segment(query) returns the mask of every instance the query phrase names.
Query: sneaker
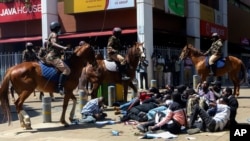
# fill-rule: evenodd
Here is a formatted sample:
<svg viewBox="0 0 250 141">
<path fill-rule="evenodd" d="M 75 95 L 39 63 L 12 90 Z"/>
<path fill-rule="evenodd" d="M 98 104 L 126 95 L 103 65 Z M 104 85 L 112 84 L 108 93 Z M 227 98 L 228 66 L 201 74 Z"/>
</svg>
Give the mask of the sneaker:
<svg viewBox="0 0 250 141">
<path fill-rule="evenodd" d="M 147 132 L 147 129 L 141 124 L 137 125 L 136 127 L 139 131 L 144 133 Z"/>
<path fill-rule="evenodd" d="M 188 129 L 187 132 L 189 135 L 196 134 L 196 133 L 200 133 L 200 129 L 198 128 L 194 128 L 192 129 Z"/>
<path fill-rule="evenodd" d="M 122 80 L 129 80 L 131 78 L 125 75 L 123 75 L 122 78 Z"/>
</svg>

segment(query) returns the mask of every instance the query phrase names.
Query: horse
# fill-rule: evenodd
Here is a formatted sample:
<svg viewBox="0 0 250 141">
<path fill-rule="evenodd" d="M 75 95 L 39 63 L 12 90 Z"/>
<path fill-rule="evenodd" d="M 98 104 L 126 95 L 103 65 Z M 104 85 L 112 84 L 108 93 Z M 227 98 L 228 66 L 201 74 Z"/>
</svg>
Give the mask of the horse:
<svg viewBox="0 0 250 141">
<path fill-rule="evenodd" d="M 18 97 L 14 104 L 15 104 L 16 109 L 20 122 L 21 127 L 28 129 L 32 129 L 29 115 L 23 109 L 23 104 L 25 101 L 31 94 L 36 88 L 38 91 L 47 92 L 56 92 L 59 74 L 60 75 L 59 71 L 50 65 L 46 65 L 40 62 L 25 62 L 18 64 L 7 69 L 0 89 L 0 99 L 2 111 L 4 115 L 4 121 L 8 120 L 7 121 L 10 126 L 11 122 L 11 116 L 9 100 L 8 96 L 9 86 L 10 82 L 14 89 L 18 96 Z M 95 56 L 95 52 L 93 48 L 87 43 L 86 43 L 81 46 L 77 48 L 73 51 L 72 55 L 67 61 L 68 65 L 72 71 L 68 77 L 64 84 L 64 89 L 65 93 L 63 103 L 63 108 L 61 116 L 60 121 L 65 127 L 69 126 L 65 119 L 65 115 L 69 100 L 69 99 L 73 99 L 73 105 L 70 114 L 69 120 L 72 122 L 74 117 L 77 100 L 72 91 L 77 87 L 80 75 L 83 67 L 88 63 L 96 64 Z M 47 71 L 50 69 L 54 69 L 55 75 L 51 76 L 50 79 L 44 77 L 44 68 L 42 67 L 46 67 Z M 56 76 L 57 79 L 51 79 Z"/>
<path fill-rule="evenodd" d="M 239 96 L 239 94 L 240 84 L 246 81 L 246 69 L 244 63 L 239 58 L 232 56 L 228 56 L 223 58 L 223 57 L 216 61 L 216 65 L 217 67 L 216 72 L 216 76 L 222 76 L 227 73 L 228 73 L 229 77 L 233 83 L 234 87 L 234 94 L 235 96 Z M 182 50 L 181 55 L 180 53 L 179 59 L 182 60 L 186 58 L 186 57 L 190 57 L 193 63 L 198 74 L 201 78 L 201 81 L 205 81 L 209 74 L 208 59 L 210 59 L 206 56 L 200 51 L 191 44 L 187 44 Z"/>
<path fill-rule="evenodd" d="M 144 54 L 144 50 L 143 43 L 136 42 L 133 46 L 128 48 L 127 53 L 125 56 L 128 65 L 127 74 L 130 78 L 131 79 L 122 81 L 120 72 L 117 71 L 117 67 L 115 63 L 113 61 L 109 62 L 105 60 L 104 59 L 101 54 L 97 54 L 96 56 L 96 60 L 98 65 L 97 69 L 93 68 L 91 64 L 85 65 L 87 66 L 82 69 L 82 74 L 79 80 L 79 89 L 83 89 L 88 95 L 89 93 L 86 88 L 86 85 L 89 81 L 92 85 L 92 90 L 90 94 L 92 99 L 97 97 L 97 92 L 100 85 L 104 83 L 122 84 L 124 89 L 124 96 L 123 94 L 124 101 L 127 101 L 128 87 L 128 86 L 132 88 L 135 93 L 137 93 L 137 89 L 133 83 L 133 79 L 135 78 L 135 74 L 137 66 L 139 62 L 139 60 L 142 54 Z M 112 66 L 113 63 L 115 69 L 113 70 L 109 70 L 108 66 Z"/>
</svg>

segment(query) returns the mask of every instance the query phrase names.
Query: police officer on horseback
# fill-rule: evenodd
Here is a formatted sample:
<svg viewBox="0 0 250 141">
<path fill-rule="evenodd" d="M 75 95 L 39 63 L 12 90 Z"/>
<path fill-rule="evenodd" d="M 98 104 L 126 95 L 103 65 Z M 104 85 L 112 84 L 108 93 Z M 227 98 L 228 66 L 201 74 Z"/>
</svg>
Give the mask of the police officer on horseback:
<svg viewBox="0 0 250 141">
<path fill-rule="evenodd" d="M 22 56 L 23 62 L 38 61 L 39 60 L 37 56 L 35 50 L 34 52 L 34 48 L 33 43 L 29 42 L 27 42 L 25 46 L 27 48 L 23 51 Z"/>
<path fill-rule="evenodd" d="M 222 49 L 223 45 L 222 41 L 219 36 L 218 33 L 213 33 L 212 36 L 211 41 L 212 39 L 212 43 L 211 47 L 203 54 L 206 55 L 211 54 L 210 58 L 209 59 L 210 71 L 209 75 L 214 76 L 216 75 L 216 66 L 215 62 L 222 56 Z"/>
<path fill-rule="evenodd" d="M 110 59 L 116 61 L 120 63 L 119 69 L 122 75 L 122 80 L 128 80 L 131 78 L 127 76 L 126 73 L 127 66 L 126 65 L 127 63 L 123 56 L 118 53 L 122 50 L 122 46 L 119 38 L 121 35 L 122 31 L 120 27 L 116 27 L 114 28 L 113 29 L 113 35 L 109 38 L 107 47 L 108 59 Z"/>
<path fill-rule="evenodd" d="M 63 46 L 58 43 L 58 34 L 60 34 L 61 25 L 57 22 L 51 22 L 50 27 L 51 33 L 49 34 L 48 41 L 48 53 L 46 56 L 46 62 L 55 66 L 61 73 L 59 79 L 57 91 L 58 92 L 62 95 L 64 95 L 64 90 L 63 85 L 65 81 L 67 76 L 69 75 L 71 71 L 67 64 L 65 64 L 61 58 L 61 52 L 62 50 L 66 50 L 68 47 Z"/>
</svg>

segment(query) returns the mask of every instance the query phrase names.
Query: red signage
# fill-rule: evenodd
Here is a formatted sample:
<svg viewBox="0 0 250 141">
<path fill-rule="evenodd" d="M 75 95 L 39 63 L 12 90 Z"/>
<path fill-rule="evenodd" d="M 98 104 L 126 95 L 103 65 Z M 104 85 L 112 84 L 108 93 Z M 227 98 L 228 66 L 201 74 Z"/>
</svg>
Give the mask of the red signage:
<svg viewBox="0 0 250 141">
<path fill-rule="evenodd" d="M 42 12 L 41 5 L 41 0 L 30 0 L 30 2 L 25 4 L 22 0 L 22 2 L 19 1 L 10 3 L 11 2 L 5 3 L 0 3 L 0 23 L 11 22 L 28 20 L 41 19 L 41 10 Z"/>
<path fill-rule="evenodd" d="M 209 36 L 209 37 L 213 34 L 211 33 L 215 33 L 215 32 L 219 34 L 222 39 L 226 40 L 227 38 L 227 28 L 223 26 L 208 22 L 200 20 L 200 34 L 203 36 Z"/>
</svg>

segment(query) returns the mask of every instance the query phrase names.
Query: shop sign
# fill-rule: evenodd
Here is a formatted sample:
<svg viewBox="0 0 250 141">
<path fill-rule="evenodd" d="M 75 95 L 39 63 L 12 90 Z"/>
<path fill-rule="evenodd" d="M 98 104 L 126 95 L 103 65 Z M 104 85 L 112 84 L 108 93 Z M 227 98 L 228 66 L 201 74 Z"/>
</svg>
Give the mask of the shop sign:
<svg viewBox="0 0 250 141">
<path fill-rule="evenodd" d="M 71 14 L 74 13 L 79 13 L 95 11 L 107 10 L 114 9 L 127 8 L 136 6 L 135 5 L 135 0 L 65 0 L 64 3 L 65 13 Z"/>
<path fill-rule="evenodd" d="M 213 23 L 214 23 L 215 17 L 214 13 L 214 9 L 205 5 L 201 4 L 200 5 L 200 19 L 205 20 L 203 21 L 207 21 Z"/>
<path fill-rule="evenodd" d="M 185 13 L 185 1 L 183 0 L 165 0 L 165 12 L 168 13 L 176 15 L 183 17 L 184 17 Z"/>
<path fill-rule="evenodd" d="M 28 4 L 23 3 L 25 2 L 21 2 L 17 1 L 17 2 L 0 3 L 0 23 L 11 22 L 28 20 L 41 19 L 41 0 L 33 0 Z"/>
<path fill-rule="evenodd" d="M 219 34 L 222 39 L 226 40 L 227 38 L 227 28 L 223 26 L 208 22 L 204 21 L 201 20 L 200 23 L 200 34 L 203 36 L 209 36 L 209 37 L 213 34 L 211 33 L 215 33 L 215 32 Z"/>
</svg>

